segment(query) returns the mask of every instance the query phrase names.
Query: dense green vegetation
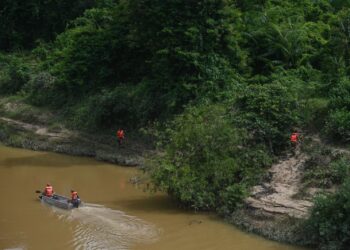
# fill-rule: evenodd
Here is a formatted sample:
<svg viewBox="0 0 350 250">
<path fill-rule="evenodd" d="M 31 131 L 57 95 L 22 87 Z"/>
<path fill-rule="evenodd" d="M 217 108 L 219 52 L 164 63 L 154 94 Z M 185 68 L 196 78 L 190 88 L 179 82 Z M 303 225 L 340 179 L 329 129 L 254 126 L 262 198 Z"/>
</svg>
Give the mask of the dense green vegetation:
<svg viewBox="0 0 350 250">
<path fill-rule="evenodd" d="M 29 0 L 25 1 L 15 0 L 4 0 L 0 2 L 0 49 L 3 50 L 9 51 L 13 50 L 33 48 L 37 41 L 51 41 L 59 33 L 63 32 L 69 21 L 81 15 L 85 9 L 90 8 L 97 5 L 98 0 L 77 0 L 73 1 L 69 0 Z"/>
<path fill-rule="evenodd" d="M 19 1 L 8 0 L 0 2 L 0 95 L 19 95 L 32 105 L 48 107 L 62 113 L 70 127 L 93 132 L 112 129 L 121 126 L 133 130 L 160 125 L 157 132 L 160 148 L 165 153 L 149 160 L 148 168 L 156 188 L 166 191 L 186 206 L 228 214 L 236 208 L 251 186 L 263 178 L 264 169 L 288 148 L 288 135 L 296 127 L 312 133 L 319 133 L 324 140 L 346 144 L 350 139 L 350 8 L 350 1 L 338 0 L 135 0 L 48 1 L 32 0 L 24 4 Z M 337 229 L 332 228 L 335 220 L 327 211 L 335 206 L 346 208 L 349 186 L 346 182 L 338 194 L 321 199 L 317 204 L 312 221 L 314 235 L 322 238 L 321 244 L 342 250 L 348 243 L 350 223 L 345 218 Z M 309 183 L 322 186 L 322 182 L 312 183 L 318 177 L 335 184 L 341 184 L 348 174 L 343 158 L 334 158 L 333 164 L 314 164 L 319 159 L 315 155 L 311 160 L 304 180 Z"/>
<path fill-rule="evenodd" d="M 311 217 L 308 222 L 306 230 L 313 242 L 318 242 L 320 249 L 347 249 L 350 243 L 349 231 L 350 215 L 350 181 L 348 177 L 344 182 L 339 190 L 335 193 L 317 197 L 314 209 L 313 209 Z"/>
<path fill-rule="evenodd" d="M 304 146 L 309 153 L 310 157 L 306 162 L 304 175 L 302 181 L 305 188 L 309 187 L 316 188 L 323 188 L 331 190 L 337 187 L 336 191 L 318 194 L 315 200 L 315 204 L 311 212 L 311 216 L 304 224 L 304 233 L 310 242 L 317 242 L 319 249 L 347 249 L 350 242 L 349 233 L 349 201 L 350 161 L 349 154 L 341 150 L 335 150 L 322 144 L 310 145 L 306 142 Z"/>
<path fill-rule="evenodd" d="M 347 151 L 335 150 L 333 148 L 320 143 L 313 143 L 310 139 L 310 142 L 303 142 L 304 153 L 306 151 L 309 156 L 304 165 L 304 171 L 302 181 L 305 187 L 322 188 L 330 189 L 336 186 L 341 185 L 350 174 L 350 160 L 349 155 L 345 153 Z"/>
<path fill-rule="evenodd" d="M 165 145 L 166 152 L 164 156 L 156 158 L 148 164 L 151 175 L 156 185 L 169 193 L 183 204 L 198 209 L 210 210 L 216 209 L 220 212 L 227 213 L 233 210 L 245 195 L 249 186 L 255 183 L 258 175 L 263 173 L 263 167 L 271 164 L 271 158 L 263 145 L 255 143 L 246 129 L 242 129 L 234 125 L 233 114 L 224 105 L 200 105 L 196 107 L 190 107 L 166 129 L 166 139 L 161 142 Z"/>
</svg>

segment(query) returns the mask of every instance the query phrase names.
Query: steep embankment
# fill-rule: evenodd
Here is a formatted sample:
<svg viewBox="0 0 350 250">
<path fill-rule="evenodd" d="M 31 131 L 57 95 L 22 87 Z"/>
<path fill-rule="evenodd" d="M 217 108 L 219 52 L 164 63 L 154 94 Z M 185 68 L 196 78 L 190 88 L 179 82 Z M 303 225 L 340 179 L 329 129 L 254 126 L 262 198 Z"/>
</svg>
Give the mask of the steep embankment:
<svg viewBox="0 0 350 250">
<path fill-rule="evenodd" d="M 309 142 L 303 145 L 303 153 L 297 152 L 295 156 L 289 155 L 272 166 L 268 171 L 267 176 L 262 183 L 252 188 L 249 197 L 246 198 L 243 206 L 231 215 L 228 220 L 246 230 L 257 233 L 271 239 L 296 244 L 315 244 L 305 235 L 305 220 L 309 217 L 313 204 L 313 200 L 318 192 L 324 192 L 332 193 L 336 191 L 339 185 L 339 181 L 341 169 L 337 168 L 338 164 L 342 164 L 342 159 L 350 157 L 350 153 L 348 149 L 326 144 L 320 140 L 319 136 L 311 136 L 304 139 Z"/>
<path fill-rule="evenodd" d="M 274 240 L 296 244 L 304 245 L 307 241 L 302 233 L 303 219 L 307 218 L 309 210 L 313 204 L 309 198 L 299 198 L 302 185 L 302 179 L 304 171 L 304 164 L 308 158 L 307 155 L 298 152 L 295 156 L 290 156 L 285 159 L 281 160 L 270 168 L 268 172 L 268 178 L 261 184 L 253 187 L 250 195 L 245 201 L 243 207 L 232 214 L 227 220 L 244 229 L 264 236 Z"/>
<path fill-rule="evenodd" d="M 282 214 L 297 218 L 304 218 L 307 216 L 309 208 L 313 206 L 311 201 L 295 198 L 300 190 L 304 164 L 307 158 L 306 154 L 299 154 L 288 159 L 283 160 L 272 166 L 270 170 L 269 169 L 270 180 L 254 187 L 253 187 L 251 196 L 246 199 L 247 206 L 254 209 L 262 209 L 264 212 Z"/>
</svg>

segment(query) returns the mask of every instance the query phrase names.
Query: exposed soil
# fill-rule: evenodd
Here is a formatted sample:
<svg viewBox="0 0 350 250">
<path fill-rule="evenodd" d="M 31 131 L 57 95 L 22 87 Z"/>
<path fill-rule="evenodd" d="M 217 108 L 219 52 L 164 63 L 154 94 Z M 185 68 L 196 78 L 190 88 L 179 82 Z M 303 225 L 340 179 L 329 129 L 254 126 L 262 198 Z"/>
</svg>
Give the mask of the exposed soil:
<svg viewBox="0 0 350 250">
<path fill-rule="evenodd" d="M 11 119 L 10 118 L 0 117 L 0 121 L 1 120 L 9 125 L 26 130 L 30 131 L 38 135 L 45 136 L 51 139 L 59 138 L 63 139 L 67 139 L 72 137 L 73 136 L 77 136 L 77 134 L 67 129 L 62 129 L 61 131 L 57 132 L 49 132 L 48 128 L 44 126 L 41 126 L 27 123 Z"/>
<path fill-rule="evenodd" d="M 309 211 L 313 204 L 309 198 L 309 194 L 301 198 L 297 198 L 302 188 L 302 180 L 305 161 L 308 159 L 308 155 L 298 152 L 294 156 L 290 155 L 285 159 L 281 160 L 270 168 L 268 172 L 269 178 L 259 185 L 253 187 L 250 196 L 246 198 L 242 208 L 237 210 L 227 218 L 228 221 L 245 230 L 251 232 L 258 234 L 270 239 L 300 245 L 306 245 L 310 244 L 309 239 L 302 234 L 304 219 L 308 217 Z"/>
<path fill-rule="evenodd" d="M 283 214 L 297 218 L 304 218 L 307 216 L 309 208 L 313 205 L 311 201 L 295 198 L 299 192 L 303 171 L 303 165 L 307 159 L 306 155 L 298 153 L 298 154 L 280 162 L 272 166 L 269 171 L 270 179 L 269 181 L 253 187 L 251 195 L 245 201 L 248 207 L 256 209 L 260 209 L 266 212 L 271 213 Z"/>
</svg>

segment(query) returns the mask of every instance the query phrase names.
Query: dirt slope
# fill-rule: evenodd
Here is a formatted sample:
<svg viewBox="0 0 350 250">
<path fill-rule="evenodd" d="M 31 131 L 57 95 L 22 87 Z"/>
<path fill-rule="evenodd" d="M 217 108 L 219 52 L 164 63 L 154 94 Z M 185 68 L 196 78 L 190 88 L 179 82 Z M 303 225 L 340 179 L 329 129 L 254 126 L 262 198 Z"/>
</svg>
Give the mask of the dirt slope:
<svg viewBox="0 0 350 250">
<path fill-rule="evenodd" d="M 262 210 L 265 212 L 275 214 L 275 213 L 288 215 L 289 217 L 302 218 L 307 216 L 309 208 L 313 205 L 312 202 L 306 200 L 302 200 L 294 198 L 299 191 L 303 170 L 303 165 L 307 158 L 306 155 L 298 153 L 298 154 L 280 162 L 272 166 L 269 172 L 271 178 L 269 181 L 253 187 L 251 195 L 245 201 L 248 207 Z"/>
</svg>

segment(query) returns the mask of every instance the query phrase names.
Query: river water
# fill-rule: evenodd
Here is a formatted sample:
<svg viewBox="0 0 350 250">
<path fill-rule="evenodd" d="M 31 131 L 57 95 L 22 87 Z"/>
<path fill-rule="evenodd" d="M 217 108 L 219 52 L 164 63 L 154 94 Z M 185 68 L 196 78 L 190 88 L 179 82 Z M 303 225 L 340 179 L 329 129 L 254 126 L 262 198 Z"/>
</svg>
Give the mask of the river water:
<svg viewBox="0 0 350 250">
<path fill-rule="evenodd" d="M 191 212 L 178 209 L 175 204 L 165 194 L 151 194 L 144 192 L 142 186 L 134 186 L 128 181 L 134 176 L 140 174 L 137 169 L 121 167 L 96 161 L 88 158 L 74 157 L 44 152 L 37 152 L 0 146 L 0 195 L 1 199 L 0 214 L 0 249 L 33 249 L 37 250 L 58 249 L 114 249 L 147 250 L 224 250 L 228 249 L 243 250 L 301 250 L 301 248 L 281 244 L 263 239 L 257 236 L 239 231 L 235 227 L 224 222 L 212 214 Z M 82 199 L 87 203 L 83 207 L 70 211 L 64 211 L 42 204 L 37 198 L 35 191 L 44 187 L 48 181 L 52 184 L 56 193 L 67 195 L 72 188 L 78 191 Z"/>
</svg>

